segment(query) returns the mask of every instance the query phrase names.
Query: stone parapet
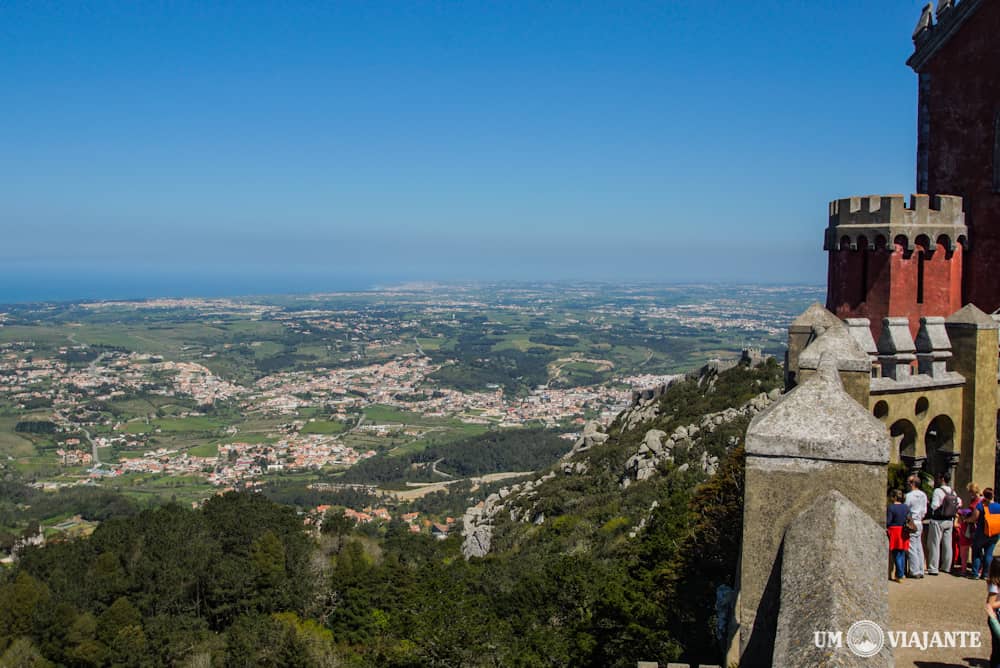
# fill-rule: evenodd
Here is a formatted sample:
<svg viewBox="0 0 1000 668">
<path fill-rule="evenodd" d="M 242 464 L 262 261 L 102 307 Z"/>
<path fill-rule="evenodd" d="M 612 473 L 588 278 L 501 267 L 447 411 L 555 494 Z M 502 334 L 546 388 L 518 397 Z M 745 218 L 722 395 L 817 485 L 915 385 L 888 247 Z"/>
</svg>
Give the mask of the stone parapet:
<svg viewBox="0 0 1000 668">
<path fill-rule="evenodd" d="M 871 396 L 886 394 L 901 393 L 961 386 L 965 384 L 966 380 L 960 373 L 948 371 L 940 376 L 934 377 L 924 374 L 914 374 L 898 380 L 887 377 L 872 378 L 870 384 L 870 392 Z"/>
<path fill-rule="evenodd" d="M 961 197 L 945 195 L 934 196 L 932 205 L 929 195 L 912 195 L 908 208 L 902 195 L 873 195 L 835 200 L 829 204 L 829 225 L 825 233 L 824 250 L 857 250 L 866 244 L 866 249 L 875 250 L 880 247 L 891 252 L 898 240 L 908 252 L 915 250 L 917 239 L 922 236 L 927 238 L 928 250 L 934 250 L 936 242 L 941 241 L 947 250 L 954 250 L 958 244 L 968 249 L 968 235 Z"/>
<path fill-rule="evenodd" d="M 906 64 L 919 73 L 938 50 L 950 39 L 954 36 L 985 0 L 940 0 L 935 18 L 932 2 L 925 6 L 912 34 L 915 50 Z"/>
</svg>

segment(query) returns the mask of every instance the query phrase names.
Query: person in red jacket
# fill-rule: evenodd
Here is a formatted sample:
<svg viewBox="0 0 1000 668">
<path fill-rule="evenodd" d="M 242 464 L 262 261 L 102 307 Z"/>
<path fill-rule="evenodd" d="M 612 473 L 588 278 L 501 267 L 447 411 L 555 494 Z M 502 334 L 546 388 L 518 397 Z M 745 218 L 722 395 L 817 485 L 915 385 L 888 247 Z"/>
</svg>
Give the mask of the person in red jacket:
<svg viewBox="0 0 1000 668">
<path fill-rule="evenodd" d="M 887 518 L 886 522 L 890 553 L 893 561 L 895 571 L 892 580 L 899 583 L 905 577 L 906 557 L 909 547 L 909 535 L 906 529 L 906 523 L 909 512 L 909 508 L 903 503 L 904 497 L 902 490 L 895 489 L 891 494 L 892 502 L 887 509 Z"/>
</svg>

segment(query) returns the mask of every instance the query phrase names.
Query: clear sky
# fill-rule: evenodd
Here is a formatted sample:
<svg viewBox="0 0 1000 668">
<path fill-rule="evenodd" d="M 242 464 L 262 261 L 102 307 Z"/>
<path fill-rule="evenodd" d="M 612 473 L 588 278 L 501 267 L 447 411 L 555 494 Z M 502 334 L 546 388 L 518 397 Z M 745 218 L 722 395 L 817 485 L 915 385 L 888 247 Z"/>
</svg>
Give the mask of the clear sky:
<svg viewBox="0 0 1000 668">
<path fill-rule="evenodd" d="M 0 279 L 28 284 L 85 285 L 96 277 L 175 277 L 187 292 L 216 279 L 257 292 L 338 288 L 341 284 L 402 279 L 557 279 L 824 282 L 826 263 L 821 249 L 828 200 L 853 194 L 911 192 L 914 182 L 916 79 L 905 63 L 922 0 L 570 2 L 48 2 L 5 0 L 0 12 Z"/>
</svg>

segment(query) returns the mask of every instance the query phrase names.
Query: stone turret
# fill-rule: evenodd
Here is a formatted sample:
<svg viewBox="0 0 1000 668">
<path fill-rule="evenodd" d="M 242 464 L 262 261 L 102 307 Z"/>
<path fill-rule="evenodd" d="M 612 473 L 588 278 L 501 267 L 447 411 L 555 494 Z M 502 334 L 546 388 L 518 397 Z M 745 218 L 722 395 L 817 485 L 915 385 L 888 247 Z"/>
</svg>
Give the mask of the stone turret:
<svg viewBox="0 0 1000 668">
<path fill-rule="evenodd" d="M 967 246 L 967 231 L 961 197 L 943 195 L 934 198 L 934 206 L 930 207 L 930 198 L 926 195 L 911 195 L 910 206 L 906 206 L 902 195 L 873 196 L 837 199 L 830 203 L 829 220 L 823 250 L 844 249 L 845 245 L 854 251 L 866 245 L 869 250 L 876 250 L 880 244 L 890 252 L 894 252 L 893 244 L 898 243 L 907 251 L 915 251 L 917 238 L 924 235 L 934 242 L 943 237 L 946 250 L 954 251 L 958 243 Z"/>
<path fill-rule="evenodd" d="M 946 316 L 961 307 L 962 257 L 968 246 L 968 233 L 961 197 L 912 195 L 908 206 L 901 195 L 876 195 L 835 200 L 829 205 L 829 223 L 825 233 L 824 248 L 829 254 L 829 266 L 827 308 L 842 318 L 866 317 L 871 320 L 874 338 L 880 338 L 882 318 L 904 316 L 910 317 L 911 336 L 916 334 L 921 316 Z"/>
</svg>

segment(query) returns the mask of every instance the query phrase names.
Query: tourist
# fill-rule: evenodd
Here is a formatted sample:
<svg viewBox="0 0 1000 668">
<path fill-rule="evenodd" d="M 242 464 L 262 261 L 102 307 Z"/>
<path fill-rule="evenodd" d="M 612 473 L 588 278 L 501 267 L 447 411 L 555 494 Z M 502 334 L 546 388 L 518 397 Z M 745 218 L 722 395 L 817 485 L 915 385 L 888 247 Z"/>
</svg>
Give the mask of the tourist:
<svg viewBox="0 0 1000 668">
<path fill-rule="evenodd" d="M 1000 621 L 997 617 L 997 611 L 989 600 L 984 607 L 988 616 L 988 623 L 991 633 L 991 656 L 989 664 L 989 668 L 1000 668 L 1000 653 L 997 649 L 1000 644 Z"/>
<path fill-rule="evenodd" d="M 962 524 L 962 528 L 959 534 L 959 541 L 960 559 L 955 560 L 956 565 L 960 560 L 962 565 L 961 574 L 969 577 L 973 576 L 971 565 L 973 558 L 975 527 L 975 523 L 972 517 L 972 511 L 982 500 L 979 486 L 971 481 L 967 486 L 967 501 L 957 517 Z"/>
<path fill-rule="evenodd" d="M 894 566 L 894 573 L 891 579 L 895 582 L 900 582 L 905 576 L 905 564 L 906 554 L 909 548 L 909 535 L 906 529 L 906 523 L 909 512 L 908 507 L 903 503 L 904 497 L 902 490 L 896 489 L 891 492 L 892 503 L 888 506 L 886 522 L 890 553 Z"/>
<path fill-rule="evenodd" d="M 987 586 L 987 595 L 986 606 L 989 617 L 995 619 L 996 615 L 996 611 L 1000 606 L 1000 560 L 992 562 L 988 571 Z M 998 638 L 997 629 L 995 624 L 990 622 L 991 634 L 991 649 L 990 664 L 991 668 L 995 668 L 1000 667 L 1000 638 Z"/>
<path fill-rule="evenodd" d="M 920 488 L 920 478 L 915 473 L 908 478 L 910 490 L 905 496 L 905 503 L 909 511 L 909 518 L 912 522 L 912 531 L 909 537 L 908 557 L 909 577 L 920 579 L 924 577 L 924 555 L 922 541 L 922 522 L 927 512 L 928 506 L 927 496 Z"/>
<path fill-rule="evenodd" d="M 946 471 L 935 476 L 935 484 L 930 503 L 930 517 L 927 529 L 927 575 L 938 576 L 939 569 L 949 573 L 952 565 L 952 551 L 953 529 L 960 502 L 958 496 L 950 486 L 950 474 Z"/>
<path fill-rule="evenodd" d="M 997 543 L 1000 538 L 1000 503 L 993 502 L 993 489 L 987 488 L 982 491 L 983 499 L 973 510 L 971 517 L 976 524 L 973 549 L 973 576 L 982 579 L 989 573 Z"/>
<path fill-rule="evenodd" d="M 955 553 L 953 559 L 953 575 L 966 576 L 970 571 L 971 558 L 969 554 L 972 546 L 975 526 L 968 521 L 973 510 L 968 507 L 959 508 L 955 521 L 953 543 L 955 547 Z"/>
</svg>

